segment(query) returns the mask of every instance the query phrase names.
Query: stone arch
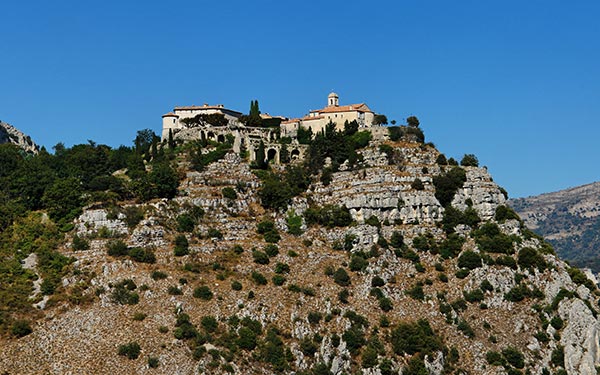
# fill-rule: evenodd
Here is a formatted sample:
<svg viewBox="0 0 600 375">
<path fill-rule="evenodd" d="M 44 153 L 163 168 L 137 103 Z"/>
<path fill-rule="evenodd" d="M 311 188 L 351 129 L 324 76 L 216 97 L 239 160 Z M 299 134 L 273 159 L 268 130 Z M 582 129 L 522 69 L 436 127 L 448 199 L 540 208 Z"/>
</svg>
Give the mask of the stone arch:
<svg viewBox="0 0 600 375">
<path fill-rule="evenodd" d="M 277 156 L 277 150 L 273 148 L 269 148 L 267 152 L 267 160 L 270 161 L 278 161 L 276 160 Z"/>
<path fill-rule="evenodd" d="M 207 134 L 207 138 L 210 140 L 214 140 L 215 138 L 215 134 L 212 132 L 208 132 Z"/>
<path fill-rule="evenodd" d="M 225 136 L 223 134 L 219 134 L 217 137 L 217 142 L 222 143 L 226 142 L 225 141 Z"/>
<path fill-rule="evenodd" d="M 292 160 L 295 160 L 299 158 L 300 156 L 300 151 L 297 149 L 295 149 L 291 151 L 290 155 Z"/>
</svg>

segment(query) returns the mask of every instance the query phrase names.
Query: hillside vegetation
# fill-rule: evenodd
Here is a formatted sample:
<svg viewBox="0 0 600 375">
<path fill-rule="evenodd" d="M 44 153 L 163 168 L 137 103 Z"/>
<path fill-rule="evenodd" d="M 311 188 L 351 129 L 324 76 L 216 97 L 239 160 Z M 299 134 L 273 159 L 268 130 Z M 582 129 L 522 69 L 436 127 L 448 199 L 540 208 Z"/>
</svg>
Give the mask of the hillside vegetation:
<svg viewBox="0 0 600 375">
<path fill-rule="evenodd" d="M 245 156 L 232 153 L 229 143 L 192 142 L 181 145 L 160 145 L 151 131 L 139 131 L 134 147 L 111 148 L 91 142 L 67 148 L 57 145 L 54 154 L 24 155 L 10 146 L 0 145 L 2 226 L 0 268 L 0 370 L 8 373 L 241 374 L 253 373 L 336 374 L 593 374 L 598 364 L 598 290 L 583 273 L 559 260 L 548 243 L 528 230 L 506 203 L 506 194 L 470 154 L 457 163 L 426 143 L 419 127 L 391 127 L 387 136 L 376 138 L 349 125 L 340 133 L 332 126 L 309 142 L 308 160 L 274 165 L 246 162 Z"/>
<path fill-rule="evenodd" d="M 600 246 L 600 195 L 600 182 L 594 183 L 560 191 L 537 196 L 510 200 L 510 204 L 521 216 L 528 227 L 546 238 L 555 248 L 560 257 L 579 267 L 591 268 L 596 273 L 600 272 L 600 257 L 598 253 Z"/>
</svg>

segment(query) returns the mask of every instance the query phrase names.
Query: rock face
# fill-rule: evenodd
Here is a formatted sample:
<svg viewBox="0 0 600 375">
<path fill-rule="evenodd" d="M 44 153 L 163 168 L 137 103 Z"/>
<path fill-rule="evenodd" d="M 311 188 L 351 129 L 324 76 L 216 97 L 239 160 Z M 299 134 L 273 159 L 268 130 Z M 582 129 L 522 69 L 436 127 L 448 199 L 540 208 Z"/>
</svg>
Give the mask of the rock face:
<svg viewBox="0 0 600 375">
<path fill-rule="evenodd" d="M 39 146 L 34 143 L 29 136 L 24 134 L 14 127 L 5 122 L 0 121 L 0 144 L 6 143 L 10 143 L 14 144 L 18 146 L 28 153 L 36 154 L 39 150 Z"/>
<path fill-rule="evenodd" d="M 548 239 L 555 247 L 561 257 L 580 267 L 588 267 L 600 273 L 600 258 L 598 254 L 600 247 L 600 182 L 594 183 L 560 191 L 524 198 L 512 199 L 508 202 L 522 218 L 528 227 Z"/>
<path fill-rule="evenodd" d="M 261 180 L 235 152 L 197 172 L 188 170 L 184 157 L 180 158 L 181 181 L 177 198 L 146 202 L 111 202 L 84 209 L 60 252 L 74 259 L 71 273 L 61 281 L 60 295 L 43 298 L 34 292 L 40 317 L 30 335 L 17 339 L 0 337 L 0 373 L 67 373 L 272 374 L 357 373 L 377 375 L 406 373 L 457 374 L 555 373 L 593 374 L 600 363 L 600 325 L 597 317 L 598 291 L 584 273 L 570 268 L 514 218 L 496 222 L 496 209 L 507 201 L 485 168 L 465 167 L 466 182 L 456 190 L 450 204 L 457 210 L 444 209 L 436 197 L 434 179 L 453 167 L 435 163 L 440 153 L 431 145 L 381 139 L 360 152 L 359 164 L 351 168 L 348 162 L 325 184 L 316 178 L 307 190 L 293 199 L 285 210 L 267 211 L 260 205 Z M 328 205 L 345 206 L 353 221 L 349 226 L 309 225 L 301 215 L 309 208 L 316 210 Z M 128 254 L 107 255 L 107 243 L 122 240 L 126 248 L 151 251 L 157 260 L 148 264 Z M 472 206 L 482 223 L 446 228 L 445 213 L 465 211 Z M 135 341 L 142 349 L 137 360 L 118 355 L 119 346 Z M 87 250 L 73 250 L 74 235 L 89 242 Z M 259 222 L 272 222 L 273 229 L 259 232 Z M 149 358 L 157 359 L 159 366 L 151 369 Z M 298 232 L 289 233 L 295 219 Z M 187 251 L 176 253 L 183 242 Z"/>
</svg>

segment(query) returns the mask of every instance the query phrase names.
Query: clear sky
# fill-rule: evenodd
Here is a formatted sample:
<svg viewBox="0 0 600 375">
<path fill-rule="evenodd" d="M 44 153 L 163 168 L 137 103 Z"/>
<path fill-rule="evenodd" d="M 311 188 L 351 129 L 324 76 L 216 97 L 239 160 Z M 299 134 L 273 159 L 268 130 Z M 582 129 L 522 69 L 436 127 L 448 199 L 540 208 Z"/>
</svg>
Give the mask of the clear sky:
<svg viewBox="0 0 600 375">
<path fill-rule="evenodd" d="M 0 6 L 0 119 L 12 124 L 49 149 L 60 141 L 68 146 L 92 140 L 112 146 L 130 145 L 138 129 L 149 128 L 160 133 L 162 115 L 177 105 L 221 104 L 247 113 L 251 99 L 259 99 L 261 111 L 294 118 L 325 105 L 327 94 L 334 89 L 340 96 L 340 104 L 365 102 L 375 111 L 402 123 L 407 116 L 417 115 L 427 138 L 448 156 L 459 158 L 465 153 L 474 153 L 512 197 L 532 195 L 600 180 L 600 1 L 519 0 L 515 1 L 231 1 L 56 1 L 4 1 Z"/>
</svg>

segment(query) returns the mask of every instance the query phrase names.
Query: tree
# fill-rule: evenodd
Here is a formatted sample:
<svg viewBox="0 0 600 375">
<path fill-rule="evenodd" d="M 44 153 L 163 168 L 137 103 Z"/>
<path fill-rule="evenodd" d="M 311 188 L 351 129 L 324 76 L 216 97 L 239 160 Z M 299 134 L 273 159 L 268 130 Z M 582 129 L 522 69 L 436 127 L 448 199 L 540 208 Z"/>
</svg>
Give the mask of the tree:
<svg viewBox="0 0 600 375">
<path fill-rule="evenodd" d="M 461 166 L 466 166 L 477 167 L 479 166 L 479 162 L 477 158 L 474 154 L 465 154 L 460 162 Z"/>
<path fill-rule="evenodd" d="M 265 145 L 263 141 L 261 140 L 257 149 L 256 150 L 255 154 L 256 158 L 255 163 L 257 169 L 267 169 L 268 164 L 266 163 L 265 158 L 266 158 L 265 153 Z"/>
<path fill-rule="evenodd" d="M 166 162 L 154 163 L 151 173 L 148 176 L 149 183 L 151 184 L 153 196 L 161 198 L 172 198 L 177 194 L 178 180 L 178 176 L 176 171 Z"/>
<path fill-rule="evenodd" d="M 358 121 L 354 120 L 351 122 L 345 121 L 344 128 L 344 134 L 348 136 L 350 136 L 354 134 L 358 131 L 359 127 Z"/>
<path fill-rule="evenodd" d="M 415 127 L 413 128 L 419 127 L 420 123 L 417 117 L 415 116 L 409 116 L 406 120 L 409 127 Z"/>
<path fill-rule="evenodd" d="M 172 149 L 173 148 L 175 147 L 175 142 L 174 142 L 172 129 L 169 129 L 168 142 L 168 147 Z"/>
<path fill-rule="evenodd" d="M 72 177 L 64 179 L 57 179 L 46 191 L 42 199 L 42 201 L 52 219 L 58 222 L 65 223 L 70 223 L 79 213 L 84 202 L 82 196 L 81 182 L 78 179 Z"/>
<path fill-rule="evenodd" d="M 134 138 L 135 151 L 140 155 L 146 155 L 146 159 L 148 160 L 149 154 L 148 152 L 151 146 L 153 140 L 156 135 L 151 129 L 144 129 L 138 131 L 135 140 Z"/>
<path fill-rule="evenodd" d="M 388 120 L 386 116 L 382 114 L 376 114 L 374 117 L 373 124 L 376 125 L 386 125 L 388 124 Z"/>
</svg>

